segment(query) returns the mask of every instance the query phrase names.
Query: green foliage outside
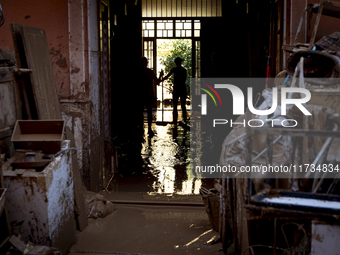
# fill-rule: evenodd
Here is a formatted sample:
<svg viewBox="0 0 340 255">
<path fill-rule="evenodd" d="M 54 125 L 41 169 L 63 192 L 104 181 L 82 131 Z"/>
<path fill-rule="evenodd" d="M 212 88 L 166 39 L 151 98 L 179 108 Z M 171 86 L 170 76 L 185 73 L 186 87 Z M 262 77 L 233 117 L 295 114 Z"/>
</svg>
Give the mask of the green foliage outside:
<svg viewBox="0 0 340 255">
<path fill-rule="evenodd" d="M 165 75 L 170 72 L 170 70 L 176 66 L 174 61 L 177 56 L 183 59 L 182 65 L 187 71 L 187 77 L 186 81 L 187 93 L 188 97 L 190 94 L 190 80 L 192 76 L 192 44 L 191 40 L 185 39 L 181 39 L 179 40 L 168 40 L 164 41 L 161 45 L 158 45 L 159 49 L 167 51 L 160 55 L 160 63 L 165 66 Z M 169 88 L 172 92 L 173 86 L 174 78 L 172 74 L 172 76 L 164 82 L 164 86 Z"/>
</svg>

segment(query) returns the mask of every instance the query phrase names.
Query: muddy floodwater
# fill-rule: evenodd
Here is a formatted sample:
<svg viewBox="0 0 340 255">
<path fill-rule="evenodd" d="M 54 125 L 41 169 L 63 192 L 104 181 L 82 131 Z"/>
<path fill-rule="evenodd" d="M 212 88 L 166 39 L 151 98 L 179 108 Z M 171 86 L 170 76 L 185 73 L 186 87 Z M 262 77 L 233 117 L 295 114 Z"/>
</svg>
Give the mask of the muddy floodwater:
<svg viewBox="0 0 340 255">
<path fill-rule="evenodd" d="M 71 253 L 75 254 L 89 252 L 96 252 L 100 251 L 107 254 L 223 254 L 220 243 L 213 245 L 206 245 L 219 236 L 212 228 L 199 191 L 202 185 L 206 188 L 212 187 L 213 179 L 207 179 L 191 174 L 189 169 L 190 155 L 190 130 L 182 125 L 176 126 L 170 123 L 172 119 L 172 111 L 165 111 L 162 119 L 161 111 L 155 112 L 152 128 L 156 135 L 148 135 L 146 115 L 144 115 L 144 126 L 140 129 L 131 121 L 128 126 L 121 122 L 115 143 L 118 149 L 118 168 L 112 177 L 108 178 L 106 189 L 102 193 L 106 198 L 114 203 L 116 210 L 107 217 L 90 222 L 89 226 L 80 234 L 77 244 L 72 247 Z"/>
<path fill-rule="evenodd" d="M 153 112 L 153 117 L 152 130 L 156 133 L 153 136 L 148 134 L 146 112 L 144 115 L 144 126 L 141 132 L 137 128 L 130 131 L 126 130 L 120 134 L 118 142 L 116 143 L 119 148 L 118 159 L 118 171 L 112 179 L 107 188 L 107 191 L 126 192 L 146 192 L 150 195 L 162 194 L 173 195 L 198 195 L 203 182 L 208 186 L 213 180 L 203 179 L 198 176 L 191 175 L 189 170 L 190 154 L 190 128 L 180 124 L 176 126 L 171 123 L 172 119 L 172 110 L 163 111 L 159 110 Z M 181 111 L 179 108 L 179 120 L 182 120 Z"/>
</svg>

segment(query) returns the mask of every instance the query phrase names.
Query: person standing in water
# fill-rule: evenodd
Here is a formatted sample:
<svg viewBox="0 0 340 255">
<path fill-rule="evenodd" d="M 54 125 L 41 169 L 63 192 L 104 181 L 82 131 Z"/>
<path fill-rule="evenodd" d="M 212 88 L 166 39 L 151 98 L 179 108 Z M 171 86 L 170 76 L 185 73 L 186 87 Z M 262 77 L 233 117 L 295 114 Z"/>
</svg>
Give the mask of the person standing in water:
<svg viewBox="0 0 340 255">
<path fill-rule="evenodd" d="M 140 106 L 141 104 L 141 109 L 142 111 L 145 105 L 147 108 L 148 129 L 148 133 L 151 135 L 155 134 L 154 133 L 151 128 L 152 122 L 152 108 L 157 99 L 156 90 L 156 85 L 160 84 L 160 79 L 157 78 L 155 72 L 151 69 L 147 67 L 148 63 L 148 61 L 146 57 L 142 57 L 140 60 L 140 67 L 138 77 L 141 83 L 138 90 L 139 90 L 141 101 Z"/>
<path fill-rule="evenodd" d="M 172 68 L 170 71 L 161 81 L 163 81 L 167 79 L 174 73 L 173 96 L 173 121 L 175 125 L 177 125 L 178 113 L 177 108 L 179 98 L 180 100 L 181 106 L 184 124 L 187 120 L 186 105 L 186 101 L 187 95 L 186 84 L 185 84 L 187 76 L 187 70 L 181 65 L 183 61 L 183 59 L 179 57 L 177 57 L 174 61 L 176 65 L 176 67 Z"/>
</svg>

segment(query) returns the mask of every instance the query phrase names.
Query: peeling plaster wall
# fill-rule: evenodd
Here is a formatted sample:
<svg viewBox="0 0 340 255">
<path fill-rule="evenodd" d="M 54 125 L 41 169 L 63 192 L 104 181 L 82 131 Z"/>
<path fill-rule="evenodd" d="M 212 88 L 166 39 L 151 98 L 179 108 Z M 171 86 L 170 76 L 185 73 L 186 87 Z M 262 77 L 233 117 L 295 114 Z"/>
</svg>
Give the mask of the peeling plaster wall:
<svg viewBox="0 0 340 255">
<path fill-rule="evenodd" d="M 84 20 L 86 13 L 84 9 L 84 5 L 87 1 L 79 0 L 68 0 L 68 14 L 69 36 L 69 60 L 70 64 L 69 68 L 70 74 L 70 94 L 71 98 L 79 99 L 83 99 L 86 97 L 85 90 L 85 54 L 84 50 L 85 44 L 85 31 Z"/>
<path fill-rule="evenodd" d="M 68 0 L 50 0 L 46 1 L 42 0 L 36 0 L 32 1 L 24 0 L 18 0 L 14 1 L 1 1 L 1 3 L 5 18 L 5 23 L 0 28 L 0 47 L 12 51 L 14 51 L 12 37 L 10 29 L 10 23 L 16 23 L 45 29 L 52 62 L 53 70 L 57 86 L 57 90 L 61 97 L 69 97 L 70 93 L 69 59 L 68 16 Z"/>
<path fill-rule="evenodd" d="M 51 246 L 58 247 L 65 253 L 75 242 L 75 233 L 76 225 L 74 215 L 74 187 L 71 162 L 73 158 L 69 156 L 70 151 L 63 156 L 57 158 L 44 170 L 47 175 L 46 181 L 47 191 L 47 198 L 48 202 L 47 206 L 49 230 L 49 237 L 51 241 Z"/>
<path fill-rule="evenodd" d="M 91 178 L 91 190 L 95 191 L 99 191 L 102 185 L 102 171 L 104 152 L 103 126 L 102 117 L 102 110 L 101 106 L 102 104 L 101 100 L 103 92 L 100 82 L 100 56 L 98 22 L 98 2 L 95 0 L 88 0 L 88 31 L 89 49 L 88 47 L 89 55 L 89 94 L 91 101 L 91 128 L 90 126 L 91 131 L 89 139 L 91 147 L 89 151 L 91 172 L 90 176 Z"/>
<path fill-rule="evenodd" d="M 41 28 L 46 31 L 55 79 L 60 100 L 63 117 L 67 122 L 74 133 L 78 160 L 81 167 L 80 171 L 86 187 L 94 192 L 100 190 L 102 185 L 102 170 L 104 151 L 101 99 L 103 92 L 100 83 L 100 64 L 101 58 L 99 44 L 99 19 L 98 0 L 52 0 L 46 1 L 38 0 L 34 1 L 22 0 L 15 1 L 5 1 L 2 5 L 6 20 L 5 24 L 0 27 L 0 46 L 8 50 L 14 50 L 9 24 L 12 22 Z"/>
<path fill-rule="evenodd" d="M 21 234 L 24 240 L 31 240 L 36 243 L 44 245 L 51 245 L 49 238 L 48 223 L 47 198 L 45 182 L 43 173 L 36 174 L 35 176 L 30 176 L 26 174 L 19 178 L 15 174 L 15 172 L 4 171 L 4 178 L 5 188 L 7 189 L 6 200 L 7 208 L 9 213 L 13 234 Z"/>
<path fill-rule="evenodd" d="M 102 90 L 100 84 L 100 58 L 98 22 L 98 0 L 93 0 L 85 1 L 79 0 L 68 2 L 69 14 L 69 35 L 70 41 L 69 46 L 70 64 L 70 80 L 71 94 L 70 99 L 65 99 L 61 100 L 61 107 L 63 118 L 66 122 L 66 124 L 73 132 L 77 149 L 77 156 L 79 164 L 81 167 L 81 174 L 86 188 L 93 191 L 99 191 L 102 186 L 102 180 L 101 169 L 104 152 L 103 134 L 102 130 L 101 99 Z"/>
<path fill-rule="evenodd" d="M 75 234 L 76 226 L 74 216 L 74 208 L 73 177 L 71 169 L 71 164 L 72 160 L 68 152 L 63 155 L 58 157 L 52 162 L 41 172 L 34 172 L 30 170 L 25 171 L 23 175 L 17 176 L 16 171 L 4 170 L 4 183 L 7 190 L 6 197 L 7 208 L 9 212 L 12 229 L 14 234 L 21 234 L 24 241 L 31 241 L 36 244 L 58 247 L 65 253 L 75 242 Z"/>
<path fill-rule="evenodd" d="M 90 189 L 90 167 L 89 148 L 91 148 L 89 139 L 90 127 L 90 101 L 88 100 L 81 101 L 77 101 L 61 100 L 61 108 L 62 116 L 65 121 L 65 126 L 70 128 L 70 129 L 74 135 L 76 148 L 77 148 L 77 156 L 79 167 L 80 176 L 82 176 L 84 184 L 87 189 Z"/>
</svg>

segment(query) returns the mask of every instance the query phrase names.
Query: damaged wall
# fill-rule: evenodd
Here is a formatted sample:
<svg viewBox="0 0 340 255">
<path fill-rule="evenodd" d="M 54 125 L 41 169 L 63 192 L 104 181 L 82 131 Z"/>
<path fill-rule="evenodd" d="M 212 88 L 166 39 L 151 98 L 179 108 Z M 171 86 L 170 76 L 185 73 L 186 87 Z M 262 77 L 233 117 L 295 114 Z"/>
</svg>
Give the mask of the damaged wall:
<svg viewBox="0 0 340 255">
<path fill-rule="evenodd" d="M 69 40 L 69 48 L 70 64 L 69 68 L 70 78 L 70 97 L 61 99 L 61 109 L 63 117 L 69 127 L 74 134 L 77 151 L 77 156 L 84 183 L 87 189 L 94 191 L 100 190 L 101 186 L 101 158 L 103 154 L 103 143 L 101 143 L 102 127 L 100 101 L 100 82 L 99 65 L 100 57 L 98 34 L 98 4 L 96 0 L 85 1 L 79 0 L 68 2 Z"/>
<path fill-rule="evenodd" d="M 10 27 L 10 23 L 16 23 L 45 29 L 58 94 L 60 99 L 62 115 L 68 126 L 74 133 L 81 176 L 83 176 L 85 185 L 89 190 L 96 191 L 100 190 L 102 184 L 101 167 L 101 158 L 104 154 L 102 132 L 100 70 L 99 27 L 98 8 L 99 2 L 95 0 L 78 0 L 72 1 L 62 0 L 40 1 L 42 0 L 32 1 L 19 0 L 1 3 L 7 21 L 0 28 L 0 47 L 10 51 L 14 51 Z M 25 8 L 18 8 L 18 6 L 25 6 Z"/>
<path fill-rule="evenodd" d="M 68 26 L 68 0 L 55 0 L 45 1 L 41 0 L 29 1 L 20 0 L 18 1 L 6 1 L 1 3 L 5 18 L 5 23 L 0 28 L 0 47 L 10 51 L 14 51 L 10 27 L 10 23 L 16 23 L 41 28 L 45 30 L 49 47 L 53 68 L 55 78 L 57 86 L 57 90 L 61 97 L 68 97 L 70 94 L 70 80 L 68 66 L 69 68 L 69 49 Z"/>
</svg>

